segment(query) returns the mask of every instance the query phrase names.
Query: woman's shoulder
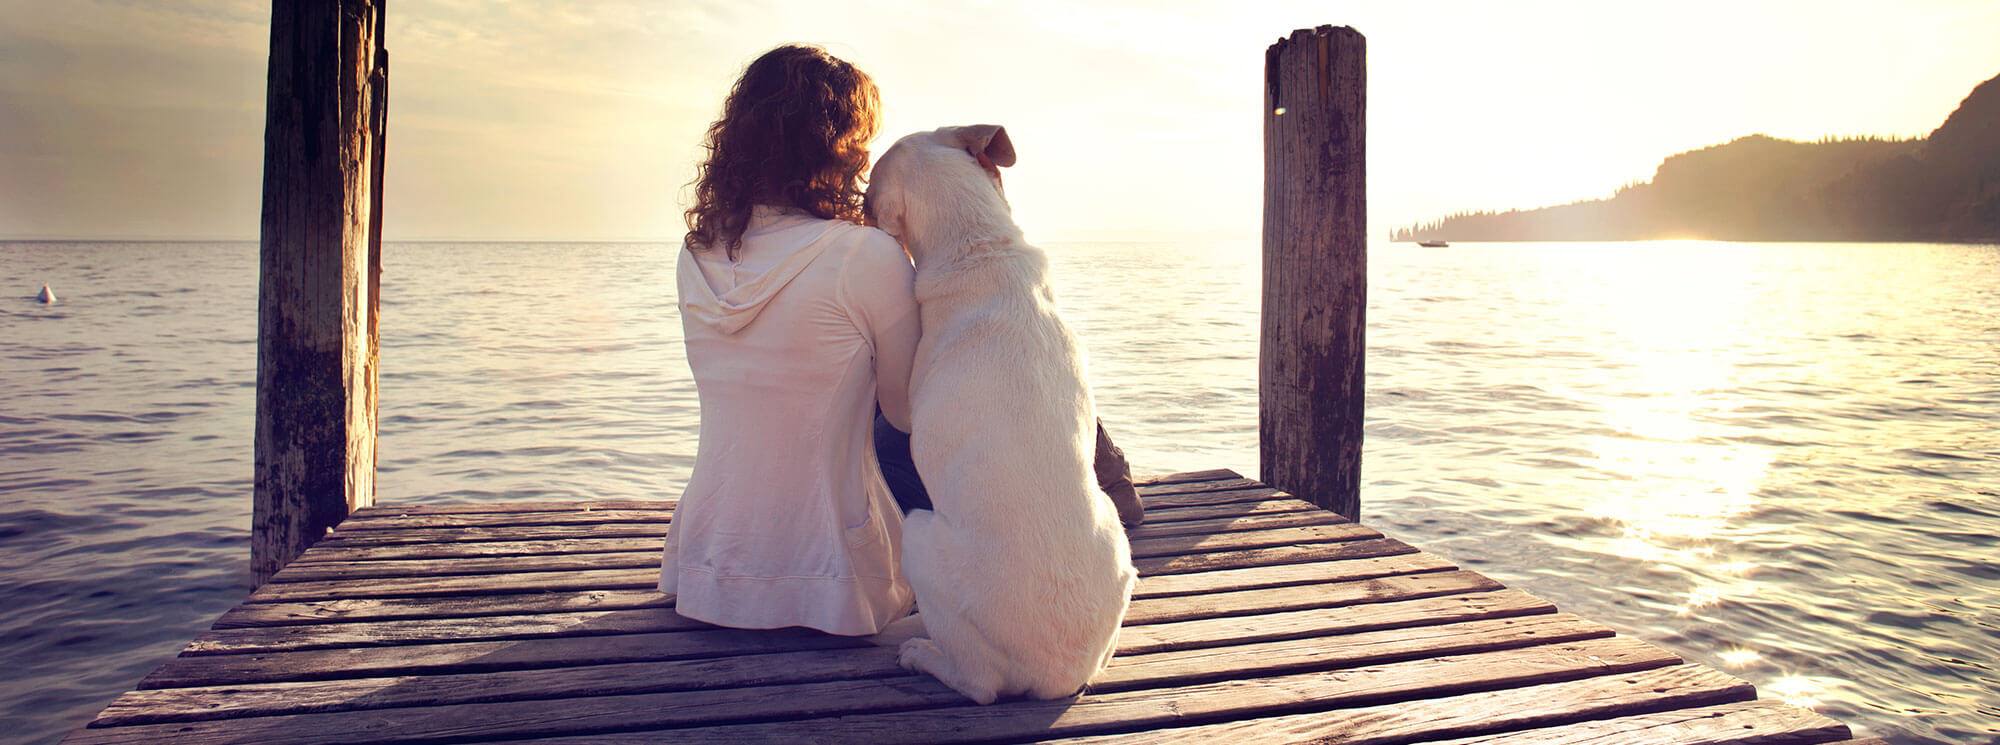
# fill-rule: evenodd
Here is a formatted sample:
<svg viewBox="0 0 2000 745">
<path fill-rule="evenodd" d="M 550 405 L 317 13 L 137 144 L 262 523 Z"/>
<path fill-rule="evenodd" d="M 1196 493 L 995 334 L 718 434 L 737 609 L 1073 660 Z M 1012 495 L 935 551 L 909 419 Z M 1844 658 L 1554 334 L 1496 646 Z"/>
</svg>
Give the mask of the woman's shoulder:
<svg viewBox="0 0 2000 745">
<path fill-rule="evenodd" d="M 909 261 L 898 240 L 878 228 L 835 219 L 839 225 L 834 228 L 833 233 L 849 259 L 874 262 L 887 261 L 898 261 L 907 265 Z"/>
<path fill-rule="evenodd" d="M 833 250 L 838 256 L 838 270 L 843 286 L 850 288 L 865 288 L 869 294 L 880 294 L 900 287 L 904 293 L 910 292 L 914 282 L 914 269 L 909 258 L 895 239 L 881 229 L 849 223 Z"/>
</svg>

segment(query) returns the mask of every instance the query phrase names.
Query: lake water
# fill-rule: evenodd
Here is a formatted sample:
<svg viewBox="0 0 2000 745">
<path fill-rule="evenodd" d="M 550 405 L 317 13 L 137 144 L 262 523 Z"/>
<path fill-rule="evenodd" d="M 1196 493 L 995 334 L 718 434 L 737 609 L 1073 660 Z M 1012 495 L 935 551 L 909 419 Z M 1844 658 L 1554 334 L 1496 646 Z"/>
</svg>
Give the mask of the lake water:
<svg viewBox="0 0 2000 745">
<path fill-rule="evenodd" d="M 2000 246 L 1661 243 L 1372 246 L 1364 521 L 1572 611 L 1750 680 L 1771 696 L 1810 706 L 1896 744 L 2000 742 L 2000 306 Z M 1 741 L 52 744 L 168 657 L 247 593 L 258 254 L 255 244 L 15 243 L 0 243 L 0 652 Z M 697 414 L 673 300 L 673 246 L 633 244 L 392 244 L 385 250 L 379 493 L 380 502 L 676 497 L 692 462 Z M 1258 267 L 1255 243 L 1229 244 L 1049 244 L 1065 312 L 1088 345 L 1101 414 L 1141 474 L 1228 467 L 1255 476 Z M 46 281 L 63 300 L 51 306 L 30 299 Z"/>
</svg>

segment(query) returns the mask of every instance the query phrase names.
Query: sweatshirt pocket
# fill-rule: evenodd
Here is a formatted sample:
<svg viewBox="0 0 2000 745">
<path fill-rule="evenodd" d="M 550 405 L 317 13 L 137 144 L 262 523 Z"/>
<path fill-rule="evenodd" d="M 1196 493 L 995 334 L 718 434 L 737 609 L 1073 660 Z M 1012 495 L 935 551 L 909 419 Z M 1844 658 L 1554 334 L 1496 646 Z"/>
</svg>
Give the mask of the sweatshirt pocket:
<svg viewBox="0 0 2000 745">
<path fill-rule="evenodd" d="M 871 511 L 871 515 L 862 524 L 846 528 L 844 537 L 849 556 L 849 562 L 856 577 L 888 580 L 892 580 L 897 576 L 896 557 L 894 547 L 887 533 L 888 529 L 887 521 Z"/>
</svg>

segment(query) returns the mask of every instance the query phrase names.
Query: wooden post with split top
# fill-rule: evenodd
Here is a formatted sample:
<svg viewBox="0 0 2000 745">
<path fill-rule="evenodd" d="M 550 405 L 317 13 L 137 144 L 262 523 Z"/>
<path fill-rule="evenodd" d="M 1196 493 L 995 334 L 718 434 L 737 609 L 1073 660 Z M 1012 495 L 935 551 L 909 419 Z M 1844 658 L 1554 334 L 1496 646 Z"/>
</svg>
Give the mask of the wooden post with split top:
<svg viewBox="0 0 2000 745">
<path fill-rule="evenodd" d="M 1294 32 L 1267 49 L 1264 107 L 1265 177 L 1263 239 L 1263 302 L 1259 369 L 1260 403 L 1260 479 L 1269 485 L 1358 520 L 1364 389 L 1363 365 L 1366 297 L 1365 40 L 1354 28 L 1323 26 Z"/>
<path fill-rule="evenodd" d="M 257 398 L 251 563 L 259 586 L 353 511 L 374 502 L 381 198 L 386 121 L 387 54 L 384 48 L 385 0 L 274 0 L 272 7 L 261 229 Z"/>
</svg>

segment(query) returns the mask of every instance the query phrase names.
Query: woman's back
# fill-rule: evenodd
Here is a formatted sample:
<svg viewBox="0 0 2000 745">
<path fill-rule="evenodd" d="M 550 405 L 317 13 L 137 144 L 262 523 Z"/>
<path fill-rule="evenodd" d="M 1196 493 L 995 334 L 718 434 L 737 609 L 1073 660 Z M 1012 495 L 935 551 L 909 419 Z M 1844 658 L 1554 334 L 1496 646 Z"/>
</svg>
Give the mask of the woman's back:
<svg viewBox="0 0 2000 745">
<path fill-rule="evenodd" d="M 870 442 L 877 390 L 877 347 L 885 338 L 913 345 L 918 330 L 912 268 L 894 240 L 875 229 L 762 206 L 754 212 L 734 258 L 722 251 L 683 251 L 678 281 L 688 357 L 702 404 L 700 451 L 667 540 L 661 588 L 677 595 L 681 614 L 726 626 L 757 628 L 803 625 L 838 634 L 869 634 L 907 612 L 912 597 L 896 562 L 900 515 L 874 464 Z"/>
</svg>

